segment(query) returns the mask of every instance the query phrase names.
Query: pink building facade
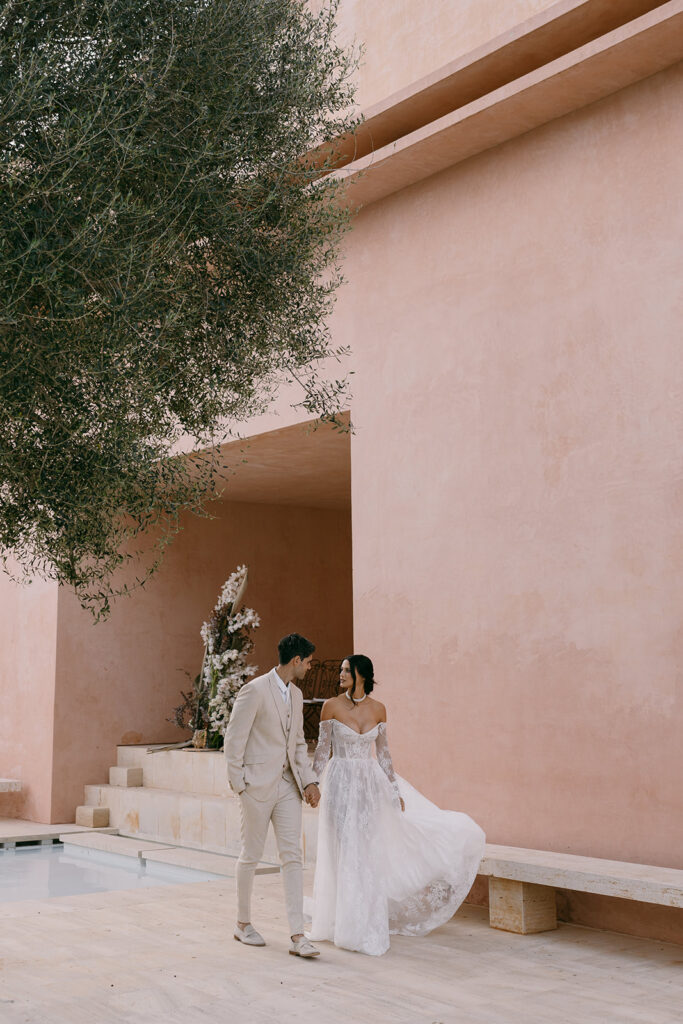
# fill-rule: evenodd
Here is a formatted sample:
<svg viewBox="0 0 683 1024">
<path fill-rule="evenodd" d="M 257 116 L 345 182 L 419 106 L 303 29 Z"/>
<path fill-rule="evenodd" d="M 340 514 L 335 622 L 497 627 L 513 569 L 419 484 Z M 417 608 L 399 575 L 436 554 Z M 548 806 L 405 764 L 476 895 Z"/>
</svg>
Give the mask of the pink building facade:
<svg viewBox="0 0 683 1024">
<path fill-rule="evenodd" d="M 265 619 L 255 660 L 268 668 L 277 636 L 294 628 L 313 636 L 323 658 L 361 651 L 373 657 L 398 769 L 433 799 L 472 814 L 492 842 L 683 868 L 683 707 L 682 356 L 683 2 L 587 0 L 443 0 L 439 3 L 346 1 L 340 11 L 340 34 L 366 44 L 358 94 L 367 118 L 341 171 L 357 214 L 345 250 L 345 276 L 333 320 L 334 341 L 352 348 L 354 434 L 304 430 L 290 409 L 249 426 L 250 445 L 211 521 L 189 521 L 151 587 L 116 606 L 109 622 L 95 627 L 69 594 L 39 582 L 26 590 L 2 580 L 3 719 L 0 728 L 0 774 L 23 778 L 23 794 L 5 798 L 3 810 L 40 821 L 69 820 L 86 784 L 103 777 L 117 743 L 177 739 L 165 718 L 201 657 L 199 629 L 223 580 L 238 562 L 251 565 L 249 601 Z M 680 912 L 570 893 L 566 916 L 590 924 L 683 940 Z"/>
</svg>

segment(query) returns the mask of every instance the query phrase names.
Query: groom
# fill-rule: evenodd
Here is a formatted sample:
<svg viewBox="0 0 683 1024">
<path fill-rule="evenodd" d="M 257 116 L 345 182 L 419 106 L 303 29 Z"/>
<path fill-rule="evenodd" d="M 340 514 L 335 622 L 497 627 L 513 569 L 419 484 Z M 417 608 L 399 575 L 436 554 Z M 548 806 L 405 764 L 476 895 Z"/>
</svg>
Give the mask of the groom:
<svg viewBox="0 0 683 1024">
<path fill-rule="evenodd" d="M 306 958 L 318 956 L 320 952 L 303 935 L 303 864 L 301 847 L 302 799 L 315 808 L 319 803 L 320 793 L 309 762 L 303 730 L 303 695 L 293 680 L 303 680 L 311 664 L 314 645 L 300 634 L 292 633 L 278 643 L 279 666 L 244 685 L 238 692 L 225 736 L 225 751 L 230 786 L 239 797 L 241 813 L 241 852 L 237 864 L 238 919 L 234 937 L 247 945 L 264 946 L 264 940 L 252 926 L 250 908 L 255 870 L 263 852 L 269 823 L 273 824 L 280 858 L 292 944 L 289 953 Z"/>
</svg>

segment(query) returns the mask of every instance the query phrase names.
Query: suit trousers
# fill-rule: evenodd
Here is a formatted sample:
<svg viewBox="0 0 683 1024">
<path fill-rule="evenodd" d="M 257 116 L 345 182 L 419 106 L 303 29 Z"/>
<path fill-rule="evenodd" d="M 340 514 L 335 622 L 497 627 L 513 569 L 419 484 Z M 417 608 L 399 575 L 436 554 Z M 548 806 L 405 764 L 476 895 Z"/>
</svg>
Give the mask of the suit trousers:
<svg viewBox="0 0 683 1024">
<path fill-rule="evenodd" d="M 251 900 L 255 870 L 263 854 L 269 823 L 272 821 L 280 858 L 287 912 L 291 935 L 303 933 L 303 861 L 301 845 L 302 799 L 289 770 L 279 781 L 276 793 L 269 801 L 259 801 L 249 796 L 247 789 L 239 794 L 241 814 L 241 850 L 236 869 L 238 904 L 237 921 L 251 922 Z"/>
</svg>

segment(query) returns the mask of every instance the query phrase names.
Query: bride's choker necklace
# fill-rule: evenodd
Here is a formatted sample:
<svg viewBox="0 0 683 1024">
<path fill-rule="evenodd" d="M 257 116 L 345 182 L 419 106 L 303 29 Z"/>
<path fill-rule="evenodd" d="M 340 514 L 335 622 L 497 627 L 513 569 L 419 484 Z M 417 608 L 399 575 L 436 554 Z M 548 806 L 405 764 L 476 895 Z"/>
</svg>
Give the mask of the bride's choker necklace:
<svg viewBox="0 0 683 1024">
<path fill-rule="evenodd" d="M 347 698 L 352 702 L 354 706 L 360 703 L 367 698 L 367 694 L 364 694 L 362 698 L 356 699 L 349 693 L 351 692 L 347 690 L 346 693 Z"/>
</svg>

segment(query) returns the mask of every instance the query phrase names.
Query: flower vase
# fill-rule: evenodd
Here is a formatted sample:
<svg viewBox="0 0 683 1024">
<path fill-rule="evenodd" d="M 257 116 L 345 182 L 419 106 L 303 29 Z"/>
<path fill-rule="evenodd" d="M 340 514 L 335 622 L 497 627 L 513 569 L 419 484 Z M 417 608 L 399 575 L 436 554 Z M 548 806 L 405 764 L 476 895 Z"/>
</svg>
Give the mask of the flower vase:
<svg viewBox="0 0 683 1024">
<path fill-rule="evenodd" d="M 207 729 L 200 729 L 193 732 L 192 743 L 194 749 L 205 749 L 207 742 Z"/>
</svg>

